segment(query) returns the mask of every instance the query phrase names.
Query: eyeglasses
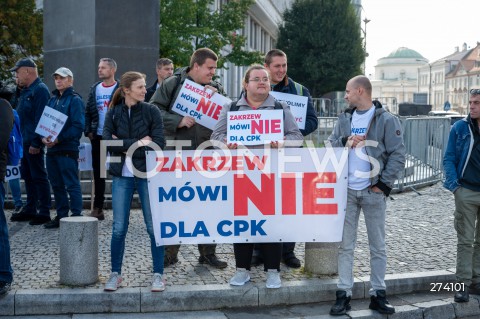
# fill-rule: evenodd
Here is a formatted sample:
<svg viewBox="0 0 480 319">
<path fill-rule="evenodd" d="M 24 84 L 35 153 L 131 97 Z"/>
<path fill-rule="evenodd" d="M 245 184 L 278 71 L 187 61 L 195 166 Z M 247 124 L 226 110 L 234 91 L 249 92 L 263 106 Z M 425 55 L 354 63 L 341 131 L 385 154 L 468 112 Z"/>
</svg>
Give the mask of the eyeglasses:
<svg viewBox="0 0 480 319">
<path fill-rule="evenodd" d="M 480 89 L 471 89 L 470 92 L 471 95 L 480 95 Z"/>
<path fill-rule="evenodd" d="M 265 82 L 265 83 L 269 82 L 269 78 L 268 77 L 260 78 L 258 77 L 254 77 L 256 78 L 249 79 L 249 82 Z"/>
</svg>

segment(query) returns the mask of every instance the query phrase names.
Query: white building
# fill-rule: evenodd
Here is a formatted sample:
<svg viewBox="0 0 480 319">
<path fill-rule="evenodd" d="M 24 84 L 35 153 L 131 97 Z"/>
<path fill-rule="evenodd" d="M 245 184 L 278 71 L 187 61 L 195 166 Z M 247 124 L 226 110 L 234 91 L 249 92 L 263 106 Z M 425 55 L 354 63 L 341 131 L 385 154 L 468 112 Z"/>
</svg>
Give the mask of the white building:
<svg viewBox="0 0 480 319">
<path fill-rule="evenodd" d="M 400 47 L 392 52 L 386 57 L 379 59 L 375 68 L 375 77 L 372 81 L 373 93 L 372 91 L 373 98 L 377 99 L 393 113 L 397 113 L 398 103 L 413 103 L 413 93 L 418 92 L 417 84 L 418 72 L 419 68 L 429 61 L 416 51 L 405 47 Z"/>
</svg>

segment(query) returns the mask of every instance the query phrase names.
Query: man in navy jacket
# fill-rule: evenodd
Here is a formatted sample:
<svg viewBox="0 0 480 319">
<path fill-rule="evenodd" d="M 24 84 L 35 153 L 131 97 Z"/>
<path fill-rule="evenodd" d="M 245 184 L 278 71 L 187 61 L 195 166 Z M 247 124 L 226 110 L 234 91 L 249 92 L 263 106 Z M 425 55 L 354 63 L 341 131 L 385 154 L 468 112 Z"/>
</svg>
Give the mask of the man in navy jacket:
<svg viewBox="0 0 480 319">
<path fill-rule="evenodd" d="M 317 129 L 318 123 L 317 115 L 313 106 L 313 101 L 307 88 L 291 79 L 291 78 L 287 76 L 287 57 L 285 53 L 278 49 L 273 49 L 266 54 L 264 65 L 270 73 L 270 81 L 272 85 L 272 91 L 304 96 L 308 97 L 307 111 L 306 113 L 305 128 L 300 130 L 303 136 L 307 136 L 308 135 Z M 295 243 L 283 243 L 283 260 L 288 267 L 297 268 L 301 266 L 300 260 L 294 254 Z"/>
</svg>

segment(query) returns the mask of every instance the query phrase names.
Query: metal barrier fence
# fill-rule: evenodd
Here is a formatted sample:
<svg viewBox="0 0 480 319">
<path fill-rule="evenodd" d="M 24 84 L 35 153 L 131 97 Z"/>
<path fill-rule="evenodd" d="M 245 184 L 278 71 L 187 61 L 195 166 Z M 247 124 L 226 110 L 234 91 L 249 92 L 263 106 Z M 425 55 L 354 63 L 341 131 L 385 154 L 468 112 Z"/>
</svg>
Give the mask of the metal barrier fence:
<svg viewBox="0 0 480 319">
<path fill-rule="evenodd" d="M 402 191 L 406 188 L 412 188 L 430 185 L 443 179 L 443 157 L 448 140 L 451 125 L 449 118 L 435 117 L 421 117 L 411 118 L 401 117 L 400 120 L 402 124 L 404 132 L 404 141 L 406 149 L 406 164 L 404 172 L 395 183 L 393 191 Z M 305 138 L 312 141 L 316 147 L 324 147 L 324 142 L 332 132 L 337 121 L 337 117 L 318 117 L 319 124 L 317 130 Z"/>
</svg>

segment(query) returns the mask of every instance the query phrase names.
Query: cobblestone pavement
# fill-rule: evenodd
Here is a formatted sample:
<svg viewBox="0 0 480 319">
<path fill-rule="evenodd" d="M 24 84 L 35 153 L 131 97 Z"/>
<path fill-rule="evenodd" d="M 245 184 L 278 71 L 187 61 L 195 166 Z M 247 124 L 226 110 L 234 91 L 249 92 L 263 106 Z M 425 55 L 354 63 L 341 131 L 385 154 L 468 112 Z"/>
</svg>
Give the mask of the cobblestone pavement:
<svg viewBox="0 0 480 319">
<path fill-rule="evenodd" d="M 387 205 L 387 231 L 388 259 L 387 274 L 451 269 L 455 267 L 456 236 L 453 226 L 453 212 L 454 206 L 453 195 L 438 184 L 420 189 L 419 193 L 412 191 L 391 195 Z M 31 226 L 24 222 L 9 223 L 14 279 L 13 289 L 62 288 L 59 282 L 59 229 L 48 230 L 41 226 Z M 232 244 L 221 244 L 217 246 L 217 256 L 228 262 L 228 268 L 220 270 L 197 263 L 199 255 L 196 245 L 185 245 L 181 247 L 178 265 L 164 269 L 168 286 L 190 284 L 196 285 L 211 284 L 227 284 L 235 270 L 235 264 Z M 148 238 L 140 210 L 132 210 L 122 273 L 124 280 L 123 287 L 147 287 L 150 283 L 152 265 Z M 97 288 L 102 287 L 110 272 L 110 242 L 112 222 L 112 211 L 108 210 L 104 221 L 99 222 L 99 268 L 100 282 L 88 287 Z M 355 277 L 367 276 L 369 272 L 368 242 L 363 217 L 361 218 L 354 269 Z M 315 277 L 301 269 L 291 269 L 282 264 L 282 277 L 284 281 L 305 279 Z M 263 266 L 252 268 L 251 276 L 253 282 L 264 282 Z M 304 262 L 304 243 L 299 243 L 296 247 L 296 255 Z M 7 209 L 6 214 L 9 221 L 12 211 Z"/>
</svg>

